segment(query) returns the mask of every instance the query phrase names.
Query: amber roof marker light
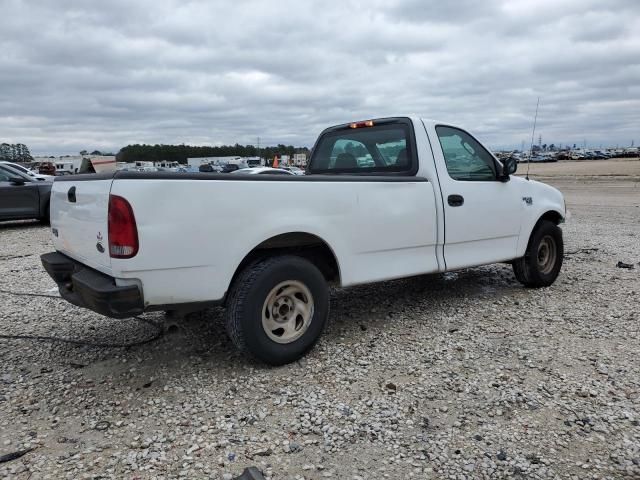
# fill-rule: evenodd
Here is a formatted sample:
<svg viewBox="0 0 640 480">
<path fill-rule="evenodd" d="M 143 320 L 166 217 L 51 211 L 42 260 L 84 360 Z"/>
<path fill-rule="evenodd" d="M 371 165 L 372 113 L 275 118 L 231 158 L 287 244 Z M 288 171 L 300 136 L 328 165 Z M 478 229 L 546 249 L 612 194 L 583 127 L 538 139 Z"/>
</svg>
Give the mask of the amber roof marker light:
<svg viewBox="0 0 640 480">
<path fill-rule="evenodd" d="M 368 120 L 366 121 L 354 122 L 349 125 L 349 127 L 353 129 L 360 128 L 368 127 L 372 127 L 375 125 L 374 124 L 373 120 Z"/>
</svg>

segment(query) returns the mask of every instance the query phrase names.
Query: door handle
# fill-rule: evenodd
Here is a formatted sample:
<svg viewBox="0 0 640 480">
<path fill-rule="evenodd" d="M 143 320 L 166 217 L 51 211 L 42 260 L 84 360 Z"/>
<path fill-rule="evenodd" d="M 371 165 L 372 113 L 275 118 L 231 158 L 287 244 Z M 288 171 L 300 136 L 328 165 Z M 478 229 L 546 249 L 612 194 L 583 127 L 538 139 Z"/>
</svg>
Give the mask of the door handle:
<svg viewBox="0 0 640 480">
<path fill-rule="evenodd" d="M 464 203 L 464 198 L 460 195 L 454 194 L 448 196 L 448 203 L 450 206 L 455 207 L 462 206 Z"/>
<path fill-rule="evenodd" d="M 68 199 L 69 202 L 74 203 L 76 202 L 76 187 L 74 186 L 72 186 L 68 191 L 67 195 Z"/>
</svg>

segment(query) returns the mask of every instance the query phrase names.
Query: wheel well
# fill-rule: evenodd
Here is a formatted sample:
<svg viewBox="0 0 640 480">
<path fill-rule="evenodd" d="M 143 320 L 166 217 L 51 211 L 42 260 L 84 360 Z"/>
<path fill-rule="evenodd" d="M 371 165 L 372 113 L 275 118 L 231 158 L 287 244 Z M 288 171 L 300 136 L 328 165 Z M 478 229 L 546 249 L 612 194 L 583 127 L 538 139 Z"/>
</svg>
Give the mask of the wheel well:
<svg viewBox="0 0 640 480">
<path fill-rule="evenodd" d="M 546 220 L 553 222 L 555 225 L 559 225 L 563 220 L 563 218 L 561 214 L 556 211 L 547 211 L 547 212 L 543 214 L 537 222 L 536 227 L 541 221 Z"/>
<path fill-rule="evenodd" d="M 338 263 L 334 253 L 325 241 L 315 235 L 303 232 L 292 232 L 275 236 L 262 242 L 246 255 L 234 273 L 231 284 L 233 283 L 240 272 L 250 263 L 261 257 L 269 255 L 288 254 L 296 255 L 304 258 L 308 260 L 318 268 L 329 283 L 340 283 L 340 272 Z"/>
</svg>

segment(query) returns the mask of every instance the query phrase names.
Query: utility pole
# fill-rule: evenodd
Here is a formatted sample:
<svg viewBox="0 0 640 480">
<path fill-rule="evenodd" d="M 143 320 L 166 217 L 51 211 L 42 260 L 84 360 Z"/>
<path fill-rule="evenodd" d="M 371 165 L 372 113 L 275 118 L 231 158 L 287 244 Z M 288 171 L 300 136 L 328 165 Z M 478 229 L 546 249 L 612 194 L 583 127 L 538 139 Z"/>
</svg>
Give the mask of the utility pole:
<svg viewBox="0 0 640 480">
<path fill-rule="evenodd" d="M 257 152 L 259 159 L 260 157 L 260 138 L 258 135 L 257 140 Z"/>
</svg>

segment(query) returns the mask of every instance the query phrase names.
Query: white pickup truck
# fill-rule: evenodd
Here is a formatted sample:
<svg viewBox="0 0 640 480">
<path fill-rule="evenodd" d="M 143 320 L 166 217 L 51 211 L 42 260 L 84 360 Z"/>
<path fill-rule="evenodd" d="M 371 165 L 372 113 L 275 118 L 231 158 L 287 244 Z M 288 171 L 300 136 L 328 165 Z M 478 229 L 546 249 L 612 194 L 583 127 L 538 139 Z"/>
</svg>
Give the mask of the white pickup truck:
<svg viewBox="0 0 640 480">
<path fill-rule="evenodd" d="M 187 312 L 217 304 L 225 305 L 228 334 L 239 349 L 268 364 L 283 364 L 298 359 L 316 343 L 328 319 L 330 285 L 349 286 L 502 262 L 512 263 L 516 278 L 528 287 L 550 286 L 559 274 L 563 258 L 563 240 L 560 225 L 567 212 L 562 194 L 551 186 L 513 176 L 517 165 L 513 158 L 500 162 L 469 133 L 458 127 L 414 117 L 394 117 L 339 125 L 324 130 L 315 144 L 305 176 L 279 175 L 235 175 L 212 173 L 134 172 L 56 177 L 51 202 L 51 228 L 55 252 L 42 255 L 42 263 L 67 301 L 111 317 L 123 318 L 154 310 Z"/>
</svg>

